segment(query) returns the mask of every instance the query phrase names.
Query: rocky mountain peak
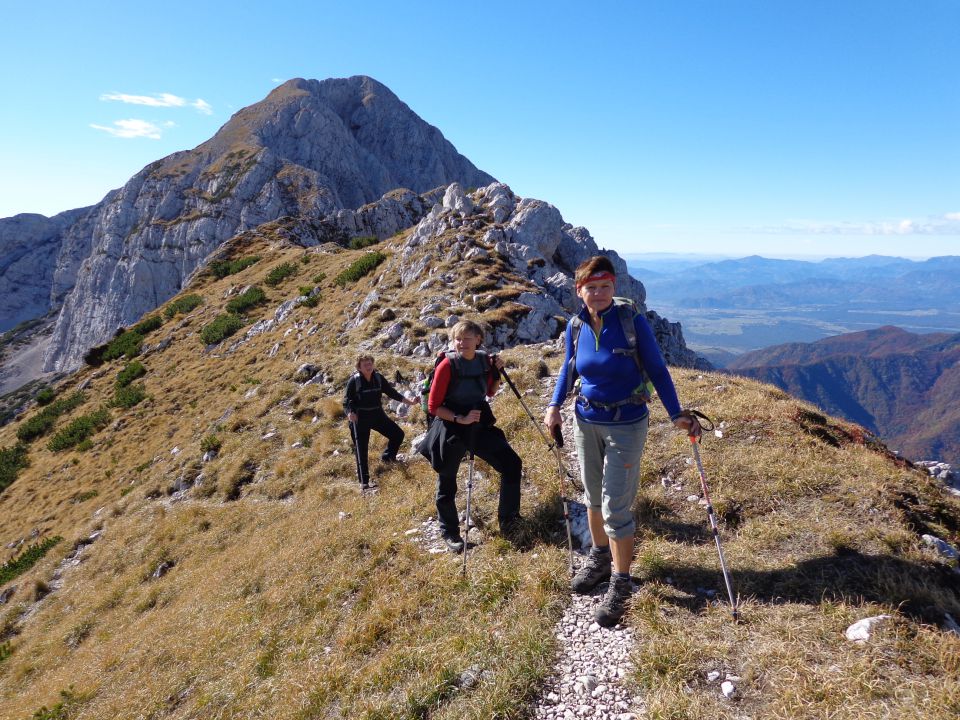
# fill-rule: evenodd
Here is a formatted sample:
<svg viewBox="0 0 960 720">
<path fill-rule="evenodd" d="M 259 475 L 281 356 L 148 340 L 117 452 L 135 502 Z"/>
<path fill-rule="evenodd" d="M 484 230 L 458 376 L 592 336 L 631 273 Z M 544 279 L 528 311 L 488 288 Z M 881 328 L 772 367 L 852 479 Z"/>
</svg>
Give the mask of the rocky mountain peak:
<svg viewBox="0 0 960 720">
<path fill-rule="evenodd" d="M 294 79 L 276 88 L 265 99 L 236 113 L 210 140 L 189 151 L 175 153 L 148 166 L 45 245 L 47 256 L 57 255 L 53 271 L 28 287 L 31 297 L 58 294 L 63 303 L 44 364 L 49 371 L 75 368 L 87 348 L 100 342 L 178 292 L 186 279 L 214 250 L 233 235 L 287 215 L 325 220 L 349 236 L 353 217 L 343 217 L 402 187 L 415 196 L 452 182 L 478 187 L 494 180 L 457 152 L 438 130 L 421 119 L 384 86 L 371 78 L 361 76 L 323 81 Z M 407 209 L 409 223 L 419 220 L 416 209 Z"/>
</svg>

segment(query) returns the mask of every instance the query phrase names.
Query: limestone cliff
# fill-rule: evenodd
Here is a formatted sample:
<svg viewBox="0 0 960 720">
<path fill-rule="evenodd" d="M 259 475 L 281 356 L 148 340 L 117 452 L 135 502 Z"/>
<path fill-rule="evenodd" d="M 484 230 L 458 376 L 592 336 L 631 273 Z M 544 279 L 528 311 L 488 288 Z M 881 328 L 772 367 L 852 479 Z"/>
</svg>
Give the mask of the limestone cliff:
<svg viewBox="0 0 960 720">
<path fill-rule="evenodd" d="M 193 270 L 219 245 L 237 233 L 286 215 L 328 219 L 347 233 L 393 231 L 417 221 L 426 209 L 417 194 L 454 181 L 477 187 L 493 180 L 460 155 L 436 128 L 423 121 L 386 87 L 366 76 L 320 81 L 292 80 L 274 90 L 266 99 L 235 114 L 213 138 L 192 150 L 176 153 L 146 167 L 119 190 L 113 192 L 62 235 L 50 283 L 50 303 L 64 299 L 45 362 L 47 369 L 75 368 L 87 348 L 109 337 L 120 326 L 129 324 L 176 293 Z M 385 198 L 386 210 L 350 213 L 398 188 L 409 188 L 409 194 Z M 374 221 L 382 214 L 389 216 L 383 224 Z M 34 297 L 33 306 L 43 305 Z"/>
</svg>

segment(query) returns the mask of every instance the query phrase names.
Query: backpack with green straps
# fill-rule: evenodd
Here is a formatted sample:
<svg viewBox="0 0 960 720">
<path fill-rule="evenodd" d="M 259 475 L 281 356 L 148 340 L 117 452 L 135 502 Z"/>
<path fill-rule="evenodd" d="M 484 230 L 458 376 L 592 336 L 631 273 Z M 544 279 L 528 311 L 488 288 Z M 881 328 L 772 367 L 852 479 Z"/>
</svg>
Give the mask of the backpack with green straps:
<svg viewBox="0 0 960 720">
<path fill-rule="evenodd" d="M 613 302 L 628 345 L 624 348 L 614 348 L 614 354 L 628 355 L 634 359 L 641 374 L 642 381 L 628 398 L 614 403 L 601 403 L 590 401 L 593 405 L 606 409 L 615 409 L 628 404 L 647 404 L 655 394 L 655 388 L 646 372 L 640 357 L 636 329 L 634 324 L 636 316 L 640 314 L 636 304 L 632 299 L 623 297 L 614 297 Z M 566 394 L 568 395 L 575 385 L 579 386 L 579 379 L 576 367 L 576 361 L 579 337 L 583 326 L 583 321 L 578 314 L 570 319 L 571 333 L 572 353 L 567 372 Z"/>
</svg>

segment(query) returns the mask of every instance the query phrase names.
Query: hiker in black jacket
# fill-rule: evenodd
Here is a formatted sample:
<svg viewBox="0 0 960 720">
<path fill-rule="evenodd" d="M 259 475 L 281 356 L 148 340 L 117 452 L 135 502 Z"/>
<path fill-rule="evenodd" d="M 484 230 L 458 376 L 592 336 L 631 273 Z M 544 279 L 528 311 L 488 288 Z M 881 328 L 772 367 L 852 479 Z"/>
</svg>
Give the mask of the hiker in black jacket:
<svg viewBox="0 0 960 720">
<path fill-rule="evenodd" d="M 381 403 L 381 396 L 385 394 L 390 398 L 408 405 L 418 404 L 416 400 L 406 398 L 397 391 L 384 376 L 375 370 L 373 356 L 361 354 L 358 358 L 356 364 L 357 371 L 348 380 L 344 397 L 343 406 L 351 426 L 357 457 L 359 479 L 362 488 L 370 488 L 368 464 L 368 451 L 370 431 L 375 430 L 388 439 L 388 444 L 380 458 L 385 462 L 393 462 L 405 435 L 402 429 L 384 413 Z"/>
</svg>

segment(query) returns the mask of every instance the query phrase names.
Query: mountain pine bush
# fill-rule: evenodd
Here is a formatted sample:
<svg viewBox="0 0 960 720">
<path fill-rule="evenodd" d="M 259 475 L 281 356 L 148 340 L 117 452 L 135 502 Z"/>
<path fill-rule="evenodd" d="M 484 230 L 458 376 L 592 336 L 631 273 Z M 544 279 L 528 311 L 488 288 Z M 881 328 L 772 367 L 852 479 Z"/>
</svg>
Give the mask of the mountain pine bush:
<svg viewBox="0 0 960 720">
<path fill-rule="evenodd" d="M 352 263 L 344 270 L 335 277 L 334 283 L 340 287 L 344 287 L 349 283 L 355 282 L 371 272 L 388 257 L 383 253 L 376 251 L 364 255 L 360 258 Z"/>
<path fill-rule="evenodd" d="M 0 566 L 0 585 L 4 584 L 26 572 L 45 556 L 48 551 L 63 539 L 59 536 L 44 538 L 41 542 L 31 545 L 18 555 Z"/>
<path fill-rule="evenodd" d="M 146 389 L 143 383 L 133 385 L 131 384 L 117 386 L 113 397 L 109 402 L 109 406 L 126 409 L 133 407 L 139 403 L 147 397 Z"/>
<path fill-rule="evenodd" d="M 28 463 L 27 455 L 28 449 L 24 443 L 20 442 L 12 447 L 8 447 L 0 449 L 0 494 L 14 482 L 21 469 L 27 467 Z"/>
<path fill-rule="evenodd" d="M 127 364 L 118 375 L 116 385 L 117 389 L 130 385 L 136 379 L 142 376 L 146 373 L 145 367 L 137 360 Z"/>
<path fill-rule="evenodd" d="M 215 261 L 210 264 L 210 273 L 219 279 L 238 273 L 254 264 L 260 260 L 260 256 L 249 256 L 230 261 Z"/>
<path fill-rule="evenodd" d="M 263 290 L 258 287 L 254 286 L 231 300 L 227 304 L 226 308 L 229 313 L 239 315 L 256 306 L 264 303 L 267 299 L 266 295 Z"/>
<path fill-rule="evenodd" d="M 271 270 L 267 275 L 264 282 L 271 287 L 275 287 L 285 279 L 297 273 L 297 267 L 292 263 L 288 262 L 284 262 Z"/>
<path fill-rule="evenodd" d="M 220 314 L 212 322 L 203 327 L 200 334 L 202 340 L 206 345 L 210 345 L 218 343 L 234 334 L 244 326 L 244 320 L 240 317 L 234 314 Z"/>
<path fill-rule="evenodd" d="M 48 405 L 41 411 L 22 423 L 17 430 L 17 438 L 22 442 L 29 442 L 45 434 L 51 430 L 57 418 L 83 404 L 86 400 L 86 395 L 82 392 L 76 392 L 68 397 L 57 400 Z"/>
<path fill-rule="evenodd" d="M 178 314 L 186 314 L 202 304 L 203 300 L 201 296 L 196 294 L 188 294 L 173 301 L 165 308 L 164 313 L 165 317 L 169 319 Z"/>
<path fill-rule="evenodd" d="M 74 447 L 94 434 L 109 423 L 111 415 L 107 408 L 101 408 L 96 411 L 79 417 L 70 422 L 67 426 L 54 435 L 48 443 L 48 448 L 54 452 Z"/>
</svg>

